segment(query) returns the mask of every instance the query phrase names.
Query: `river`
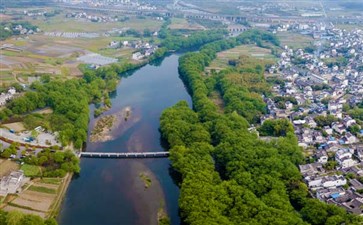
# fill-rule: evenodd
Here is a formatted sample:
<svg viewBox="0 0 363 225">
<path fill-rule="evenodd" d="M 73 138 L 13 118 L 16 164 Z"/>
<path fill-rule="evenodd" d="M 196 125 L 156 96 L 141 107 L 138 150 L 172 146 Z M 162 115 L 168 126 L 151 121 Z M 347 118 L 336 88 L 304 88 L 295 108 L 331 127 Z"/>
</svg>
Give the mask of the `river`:
<svg viewBox="0 0 363 225">
<path fill-rule="evenodd" d="M 157 212 L 160 207 L 165 207 L 172 224 L 180 224 L 180 219 L 178 215 L 178 202 L 179 190 L 170 175 L 170 162 L 168 158 L 148 159 L 98 159 L 82 158 L 81 163 L 81 171 L 79 176 L 73 178 L 69 186 L 58 217 L 59 225 L 150 225 L 157 224 Z M 179 77 L 178 70 L 178 55 L 174 54 L 165 58 L 160 65 L 146 65 L 133 72 L 131 76 L 122 79 L 111 99 L 112 107 L 105 115 L 113 114 L 119 112 L 126 107 L 131 107 L 134 120 L 125 122 L 130 123 L 127 129 L 115 130 L 116 139 L 102 143 L 87 143 L 86 151 L 107 152 L 163 151 L 159 130 L 159 118 L 164 109 L 173 105 L 182 100 L 186 100 L 191 106 L 191 99 Z M 140 173 L 146 174 L 151 180 L 151 185 L 148 189 L 144 187 L 144 183 L 140 177 Z M 91 117 L 89 129 L 93 128 L 96 120 Z M 92 114 L 95 106 L 90 105 Z"/>
</svg>

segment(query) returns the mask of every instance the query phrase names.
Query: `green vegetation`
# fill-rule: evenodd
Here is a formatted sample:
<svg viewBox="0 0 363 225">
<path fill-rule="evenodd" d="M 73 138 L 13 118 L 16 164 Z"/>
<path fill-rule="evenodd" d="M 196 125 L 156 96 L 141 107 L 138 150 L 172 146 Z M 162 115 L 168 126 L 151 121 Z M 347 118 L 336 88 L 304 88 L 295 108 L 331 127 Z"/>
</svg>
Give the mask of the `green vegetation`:
<svg viewBox="0 0 363 225">
<path fill-rule="evenodd" d="M 43 178 L 39 181 L 42 183 L 47 184 L 51 184 L 60 185 L 62 181 L 60 178 Z"/>
<path fill-rule="evenodd" d="M 54 189 L 48 188 L 41 186 L 35 186 L 33 185 L 29 187 L 28 190 L 39 192 L 50 194 L 56 194 L 57 191 Z"/>
<path fill-rule="evenodd" d="M 40 175 L 41 173 L 41 168 L 39 166 L 35 165 L 23 164 L 20 169 L 24 171 L 24 175 L 28 177 L 36 177 Z"/>
<path fill-rule="evenodd" d="M 46 149 L 39 153 L 35 156 L 28 156 L 23 158 L 23 160 L 26 164 L 22 165 L 24 166 L 27 164 L 35 166 L 41 166 L 45 169 L 41 174 L 42 177 L 64 177 L 67 172 L 79 173 L 80 171 L 79 162 L 79 158 L 74 154 L 70 151 L 64 151 L 66 152 L 58 151 L 53 151 Z"/>
<path fill-rule="evenodd" d="M 150 178 L 147 174 L 143 173 L 140 173 L 139 175 L 140 179 L 144 182 L 144 185 L 145 189 L 149 188 L 151 186 L 152 182 Z"/>
<path fill-rule="evenodd" d="M 170 22 L 171 21 L 167 21 L 162 27 L 162 28 L 159 32 L 159 38 L 162 38 L 161 45 L 162 48 L 166 48 L 168 50 L 173 50 L 177 51 L 197 48 L 207 43 L 218 40 L 223 39 L 227 32 L 224 30 L 211 30 L 196 32 L 194 32 L 186 37 L 181 34 L 176 34 L 167 29 L 167 27 Z"/>
<path fill-rule="evenodd" d="M 278 119 L 274 120 L 268 119 L 270 120 L 266 120 L 258 130 L 259 131 L 261 136 L 274 136 L 276 137 L 285 136 L 289 133 L 293 133 L 294 131 L 293 125 L 286 119 Z"/>
<path fill-rule="evenodd" d="M 9 147 L 3 150 L 0 155 L 3 158 L 10 158 L 12 154 L 13 155 L 14 153 L 14 156 L 17 152 L 17 147 L 19 146 L 15 143 L 12 143 Z"/>
<path fill-rule="evenodd" d="M 288 102 L 292 103 L 293 105 L 297 105 L 297 101 L 295 97 L 289 96 L 275 96 L 273 99 L 276 104 L 277 107 L 281 109 L 286 109 L 285 103 Z"/>
<path fill-rule="evenodd" d="M 324 115 L 319 115 L 314 118 L 314 120 L 317 124 L 319 127 L 330 126 L 331 126 L 332 123 L 338 121 L 338 117 L 337 119 L 336 117 L 332 115 L 322 116 Z"/>
<path fill-rule="evenodd" d="M 348 113 L 352 118 L 357 119 L 361 121 L 363 121 L 363 106 L 362 104 L 357 107 L 353 107 L 355 108 L 349 110 Z"/>
<path fill-rule="evenodd" d="M 204 69 L 216 55 L 216 52 L 231 48 L 239 44 L 254 42 L 264 45 L 264 41 L 271 41 L 275 38 L 263 32 L 251 31 L 243 34 L 239 37 L 207 44 L 197 53 L 188 53 L 180 58 L 179 71 L 192 96 L 195 111 L 189 108 L 187 103 L 183 101 L 164 111 L 161 117 L 160 126 L 163 138 L 167 140 L 170 146 L 170 158 L 174 169 L 180 173 L 181 181 L 180 186 L 181 190 L 179 202 L 180 212 L 183 221 L 187 224 L 297 224 L 361 224 L 362 218 L 348 214 L 342 209 L 336 206 L 323 203 L 316 199 L 308 199 L 308 189 L 302 181 L 297 165 L 303 162 L 303 155 L 297 144 L 297 139 L 287 124 L 286 135 L 270 142 L 260 141 L 256 135 L 248 131 L 248 121 L 254 121 L 254 113 L 264 113 L 263 109 L 254 103 L 255 99 L 245 97 L 251 94 L 252 88 L 247 86 L 242 89 L 241 85 L 251 83 L 246 81 L 235 85 L 231 82 L 224 88 L 224 92 L 235 89 L 234 93 L 241 97 L 225 104 L 233 106 L 236 110 L 221 114 L 208 96 L 225 77 L 222 73 L 219 81 L 203 76 Z M 251 73 L 256 74 L 256 83 L 265 82 L 258 77 L 260 68 L 255 68 Z"/>
<path fill-rule="evenodd" d="M 14 30 L 12 29 L 16 27 L 14 26 L 21 25 L 23 29 L 24 28 L 28 30 L 31 30 L 36 31 L 37 27 L 38 26 L 35 26 L 26 21 L 21 21 L 17 22 L 1 22 L 0 25 L 0 40 L 4 40 L 14 35 L 19 35 L 21 31 L 17 30 Z"/>
<path fill-rule="evenodd" d="M 24 214 L 18 211 L 16 211 L 6 212 L 0 209 L 0 225 L 57 225 L 57 224 L 56 220 L 52 218 L 48 219 L 45 220 L 40 217 L 36 215 L 30 214 Z"/>
</svg>

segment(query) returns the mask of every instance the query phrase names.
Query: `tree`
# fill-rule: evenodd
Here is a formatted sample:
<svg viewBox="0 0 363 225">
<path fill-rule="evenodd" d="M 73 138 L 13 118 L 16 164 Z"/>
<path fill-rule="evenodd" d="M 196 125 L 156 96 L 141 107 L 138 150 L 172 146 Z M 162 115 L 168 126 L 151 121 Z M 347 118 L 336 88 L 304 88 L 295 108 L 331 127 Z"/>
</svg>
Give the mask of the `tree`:
<svg viewBox="0 0 363 225">
<path fill-rule="evenodd" d="M 313 225 L 317 225 L 324 224 L 328 217 L 328 214 L 325 208 L 326 208 L 324 203 L 322 203 L 315 199 L 309 199 L 303 208 L 302 207 L 301 213 L 303 217 L 305 220 Z"/>
<path fill-rule="evenodd" d="M 260 128 L 258 129 L 262 137 L 263 136 L 274 136 L 278 137 L 281 136 L 285 136 L 290 132 L 294 133 L 294 129 L 291 123 L 286 119 L 278 119 L 274 120 L 270 119 L 265 121 L 264 122 Z"/>
<path fill-rule="evenodd" d="M 151 37 L 152 36 L 152 32 L 149 30 L 151 29 L 145 28 L 143 32 L 143 36 L 146 37 Z"/>
</svg>

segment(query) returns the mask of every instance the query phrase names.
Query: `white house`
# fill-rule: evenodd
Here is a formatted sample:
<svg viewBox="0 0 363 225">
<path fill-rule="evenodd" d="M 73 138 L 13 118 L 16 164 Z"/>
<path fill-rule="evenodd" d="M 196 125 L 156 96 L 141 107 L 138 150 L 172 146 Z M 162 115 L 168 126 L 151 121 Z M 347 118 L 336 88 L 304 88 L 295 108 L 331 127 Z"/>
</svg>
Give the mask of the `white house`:
<svg viewBox="0 0 363 225">
<path fill-rule="evenodd" d="M 356 123 L 356 120 L 353 119 L 349 116 L 348 116 L 344 118 L 343 121 L 344 125 L 347 127 L 349 127 Z"/>
<path fill-rule="evenodd" d="M 305 179 L 307 183 L 309 188 L 314 189 L 316 189 L 322 186 L 322 179 L 324 178 L 320 177 L 306 177 Z"/>
<path fill-rule="evenodd" d="M 20 171 L 15 171 L 11 172 L 9 176 L 3 177 L 0 182 L 0 195 L 5 196 L 8 194 L 15 194 L 17 191 L 21 186 L 23 182 L 24 176 L 24 174 L 22 170 L 18 170 Z"/>
<path fill-rule="evenodd" d="M 335 175 L 331 176 L 327 176 L 323 177 L 321 182 L 323 187 L 328 188 L 343 186 L 343 185 L 347 184 L 347 180 L 345 179 L 343 175 Z"/>
<path fill-rule="evenodd" d="M 335 159 L 338 163 L 341 168 L 346 168 L 354 166 L 357 162 L 354 160 L 353 160 L 352 156 L 354 152 L 354 150 L 348 148 L 346 149 L 340 149 L 336 152 Z"/>
<path fill-rule="evenodd" d="M 135 60 L 139 60 L 143 58 L 144 56 L 139 52 L 134 53 L 132 55 L 132 59 Z"/>
<path fill-rule="evenodd" d="M 316 159 L 317 157 L 318 162 L 324 164 L 328 162 L 328 157 L 327 153 L 323 150 L 318 152 L 315 154 Z"/>
</svg>

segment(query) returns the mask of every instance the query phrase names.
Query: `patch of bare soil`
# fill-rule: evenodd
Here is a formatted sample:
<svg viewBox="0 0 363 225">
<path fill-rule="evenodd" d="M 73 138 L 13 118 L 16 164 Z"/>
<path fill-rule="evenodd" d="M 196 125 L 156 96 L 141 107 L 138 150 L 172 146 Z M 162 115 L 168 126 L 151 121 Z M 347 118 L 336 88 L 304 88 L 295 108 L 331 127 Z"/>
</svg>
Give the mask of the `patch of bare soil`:
<svg viewBox="0 0 363 225">
<path fill-rule="evenodd" d="M 0 178 L 1 178 L 8 175 L 13 171 L 15 171 L 19 169 L 19 164 L 13 161 L 2 159 L 0 159 Z"/>
</svg>

